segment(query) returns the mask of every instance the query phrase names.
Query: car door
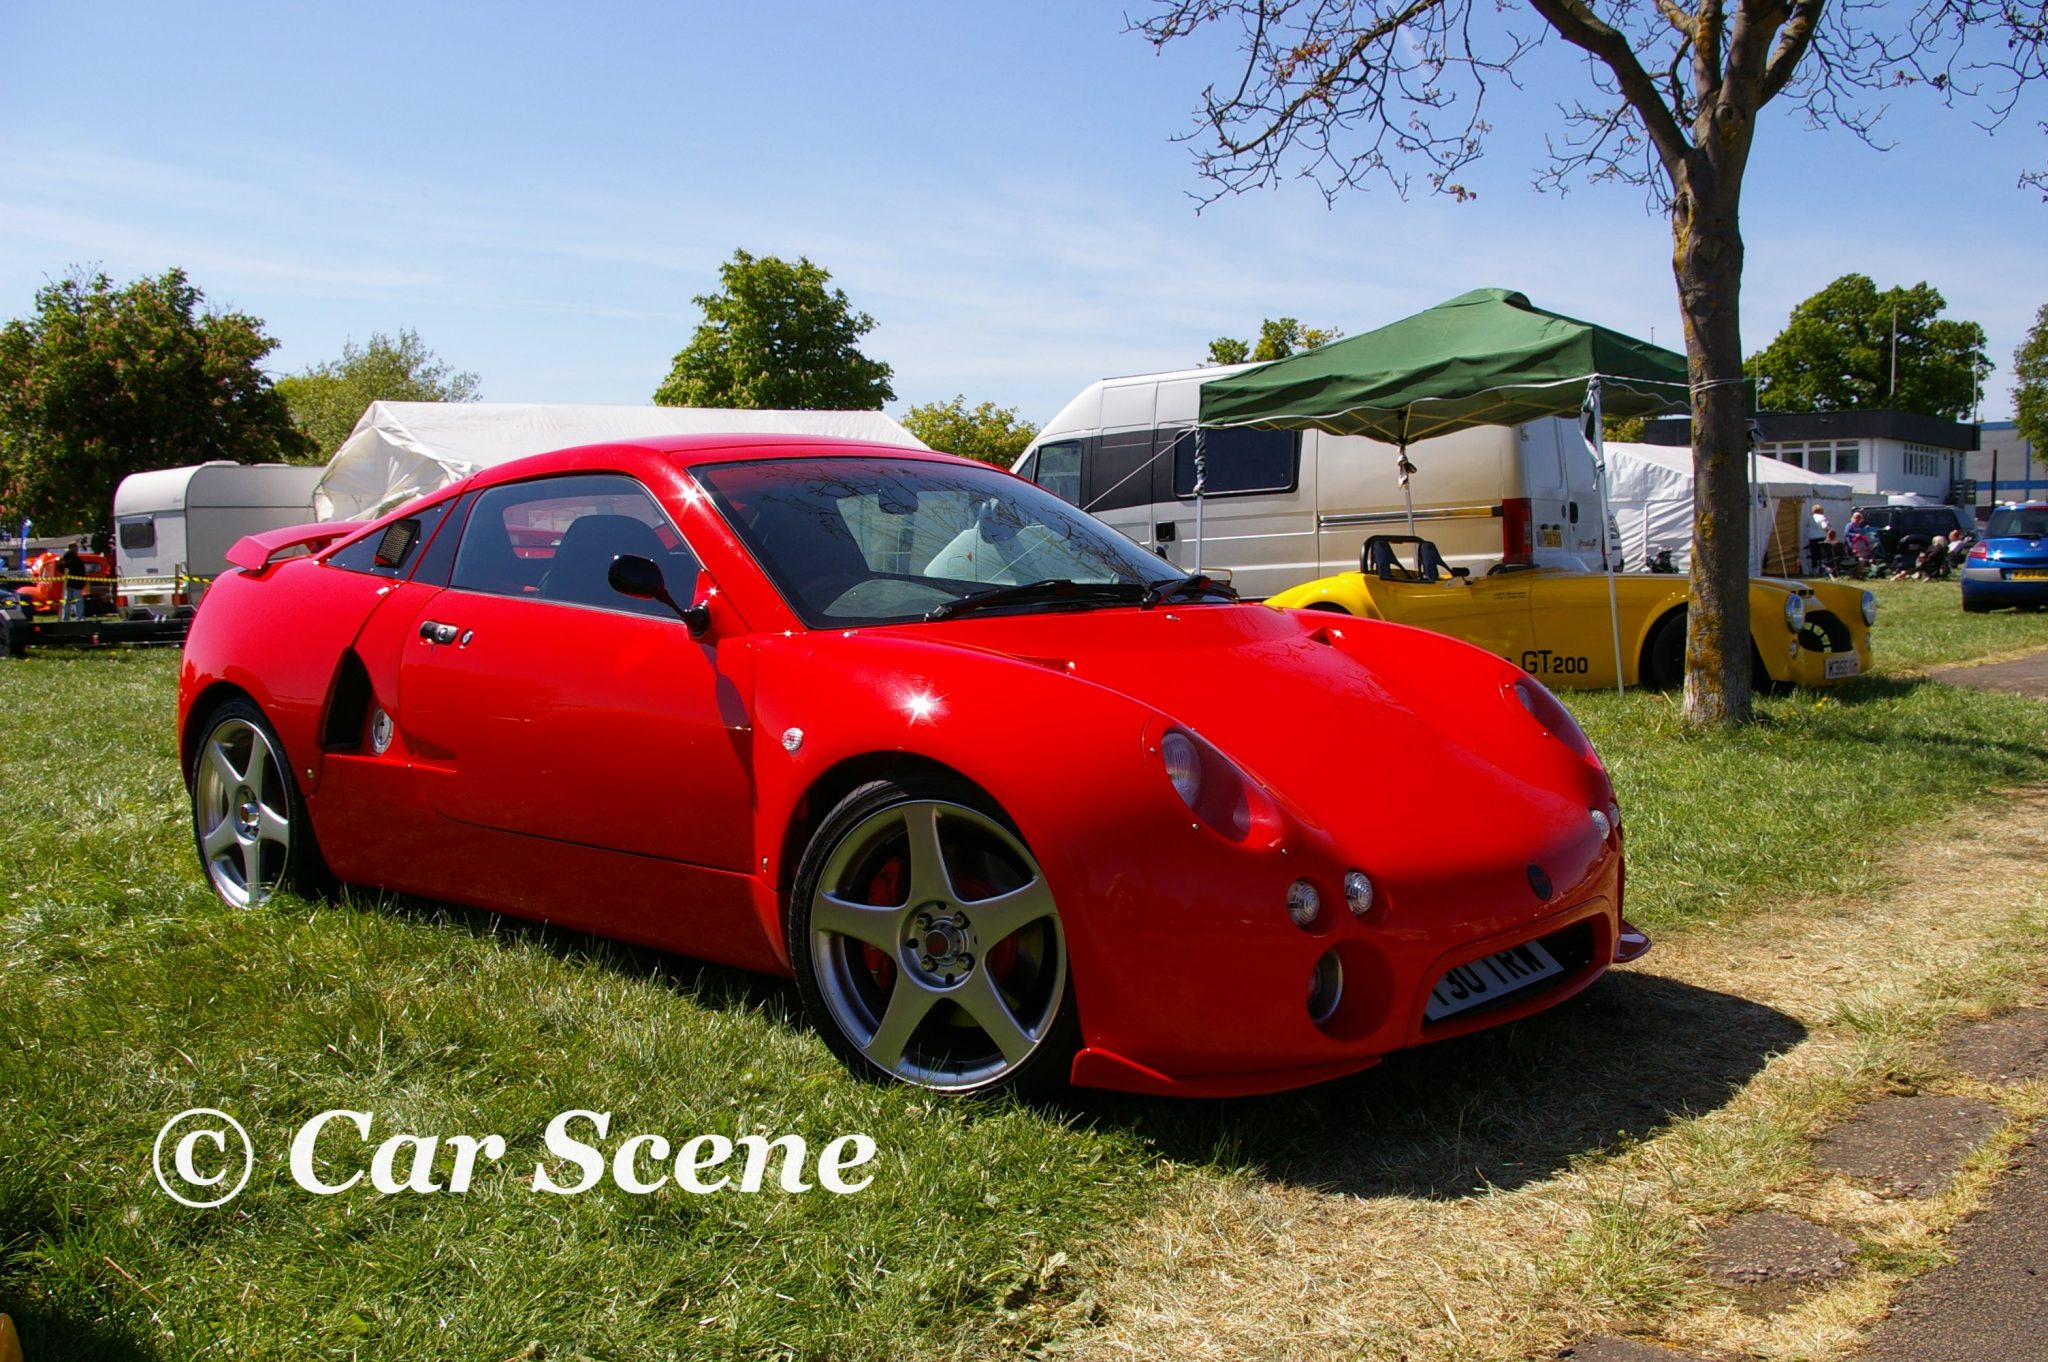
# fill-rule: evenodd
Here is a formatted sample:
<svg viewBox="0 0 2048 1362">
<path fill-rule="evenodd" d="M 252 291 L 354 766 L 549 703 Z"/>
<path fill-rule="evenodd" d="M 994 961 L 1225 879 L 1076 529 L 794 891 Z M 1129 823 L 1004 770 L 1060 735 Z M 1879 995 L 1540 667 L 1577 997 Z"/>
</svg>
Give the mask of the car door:
<svg viewBox="0 0 2048 1362">
<path fill-rule="evenodd" d="M 1415 543 L 1392 545 L 1396 560 L 1392 578 L 1375 575 L 1366 579 L 1367 591 L 1374 608 L 1384 619 L 1457 637 L 1520 665 L 1522 652 L 1530 646 L 1530 573 L 1507 572 L 1470 579 L 1441 575 L 1434 581 L 1424 581 Z"/>
<path fill-rule="evenodd" d="M 608 585 L 608 567 L 617 554 L 642 554 L 660 563 L 672 594 L 687 603 L 695 587 L 699 563 L 650 492 L 623 474 L 580 474 L 498 486 L 479 493 L 465 525 L 447 589 L 424 602 L 407 632 L 399 679 L 399 718 L 413 752 L 422 797 L 442 816 L 475 827 L 733 871 L 747 870 L 751 857 L 751 732 L 743 688 L 731 673 L 740 644 L 699 641 L 666 605 L 622 596 Z"/>
</svg>

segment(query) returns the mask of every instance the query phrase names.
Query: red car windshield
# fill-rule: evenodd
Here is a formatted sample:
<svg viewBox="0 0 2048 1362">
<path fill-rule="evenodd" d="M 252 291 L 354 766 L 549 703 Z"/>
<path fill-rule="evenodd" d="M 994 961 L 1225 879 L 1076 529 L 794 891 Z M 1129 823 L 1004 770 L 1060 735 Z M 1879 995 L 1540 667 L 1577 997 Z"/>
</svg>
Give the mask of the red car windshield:
<svg viewBox="0 0 2048 1362">
<path fill-rule="evenodd" d="M 814 629 L 926 619 L 935 608 L 990 589 L 1060 580 L 1082 590 L 1064 595 L 1020 595 L 1001 609 L 1044 609 L 1138 599 L 1150 584 L 1182 577 L 1171 565 L 1039 487 L 992 468 L 899 459 L 813 458 L 718 464 L 692 471 L 790 606 Z"/>
</svg>

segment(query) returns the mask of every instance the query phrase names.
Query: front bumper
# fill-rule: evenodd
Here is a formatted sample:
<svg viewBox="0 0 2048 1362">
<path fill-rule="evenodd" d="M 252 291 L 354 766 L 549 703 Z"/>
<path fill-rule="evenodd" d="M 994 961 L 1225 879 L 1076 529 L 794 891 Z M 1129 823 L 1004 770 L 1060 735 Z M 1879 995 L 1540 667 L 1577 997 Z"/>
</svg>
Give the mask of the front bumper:
<svg viewBox="0 0 2048 1362">
<path fill-rule="evenodd" d="M 1806 626 L 1797 634 L 1779 630 L 1769 643 L 1759 642 L 1758 651 L 1773 682 L 1808 688 L 1817 688 L 1845 684 L 1870 671 L 1872 663 L 1869 628 L 1859 618 L 1851 620 L 1832 610 L 1813 608 L 1808 611 Z M 1771 637 L 1760 629 L 1755 634 L 1760 640 Z"/>
<path fill-rule="evenodd" d="M 1454 866 L 1428 884 L 1392 885 L 1363 920 L 1351 914 L 1339 893 L 1345 858 L 1299 844 L 1273 858 L 1254 853 L 1183 868 L 1209 891 L 1205 894 L 1171 872 L 1155 878 L 1150 904 L 1108 908 L 1103 921 L 1124 965 L 1147 960 L 1160 968 L 1136 972 L 1074 957 L 1088 1046 L 1076 1057 L 1071 1075 L 1074 1084 L 1176 1096 L 1229 1097 L 1287 1090 L 1361 1071 L 1391 1052 L 1504 1024 L 1556 1005 L 1591 985 L 1617 959 L 1633 959 L 1648 943 L 1620 918 L 1624 874 L 1619 833 L 1536 855 L 1559 870 L 1556 892 L 1540 900 L 1531 890 L 1523 863 L 1507 874 Z M 1530 941 L 1541 941 L 1564 968 L 1561 973 L 1435 1023 L 1424 1018 L 1431 991 L 1447 971 Z M 1297 928 L 1278 911 L 1285 884 L 1296 875 L 1326 885 L 1323 915 L 1310 929 Z M 1334 1012 L 1319 1023 L 1309 1016 L 1307 993 L 1311 976 L 1326 953 L 1341 962 L 1344 990 Z"/>
</svg>

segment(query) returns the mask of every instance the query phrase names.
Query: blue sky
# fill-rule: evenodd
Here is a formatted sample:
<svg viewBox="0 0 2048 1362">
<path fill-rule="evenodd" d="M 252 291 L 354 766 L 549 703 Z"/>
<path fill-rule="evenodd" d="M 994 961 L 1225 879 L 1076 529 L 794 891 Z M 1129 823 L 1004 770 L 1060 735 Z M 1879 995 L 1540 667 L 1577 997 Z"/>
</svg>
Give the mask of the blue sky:
<svg viewBox="0 0 2048 1362">
<path fill-rule="evenodd" d="M 281 344 L 270 363 L 281 374 L 336 356 L 345 339 L 412 326 L 448 362 L 479 373 L 493 401 L 646 402 L 734 248 L 814 259 L 879 323 L 863 348 L 895 367 L 895 410 L 957 393 L 995 400 L 1041 422 L 1093 378 L 1197 363 L 1212 336 L 1253 334 L 1264 315 L 1363 331 L 1476 286 L 1515 286 L 1544 306 L 1677 343 L 1668 231 L 1631 188 L 1584 188 L 1561 197 L 1531 189 L 1552 105 L 1584 82 L 1557 44 L 1539 56 L 1524 96 L 1495 108 L 1496 133 L 1467 205 L 1373 191 L 1329 207 L 1306 185 L 1196 208 L 1189 152 L 1170 142 L 1228 56 L 1214 45 L 1155 55 L 1112 4 L 883 0 L 758 4 L 128 4 L 0 0 L 0 316 L 27 315 L 37 286 L 75 263 L 98 263 L 119 280 L 181 264 L 214 302 L 258 314 Z M 1765 344 L 1796 301 L 1852 269 L 1887 285 L 1928 280 L 1989 333 L 1994 372 L 1984 416 L 2009 417 L 2009 356 L 2048 293 L 2048 204 L 2014 186 L 2020 168 L 2048 163 L 2043 91 L 1997 137 L 1908 94 L 1886 116 L 1887 154 L 1768 112 L 1745 194 L 1745 349 Z"/>
</svg>

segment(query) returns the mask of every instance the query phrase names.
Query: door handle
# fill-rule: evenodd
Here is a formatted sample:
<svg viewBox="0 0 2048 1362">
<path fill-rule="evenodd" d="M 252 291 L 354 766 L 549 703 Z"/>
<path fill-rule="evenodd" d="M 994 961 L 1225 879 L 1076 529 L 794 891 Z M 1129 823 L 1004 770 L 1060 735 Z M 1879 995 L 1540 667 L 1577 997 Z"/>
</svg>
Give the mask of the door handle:
<svg viewBox="0 0 2048 1362">
<path fill-rule="evenodd" d="M 422 640 L 431 644 L 445 645 L 455 643 L 462 630 L 456 625 L 428 620 L 422 623 L 419 630 L 419 635 Z"/>
</svg>

